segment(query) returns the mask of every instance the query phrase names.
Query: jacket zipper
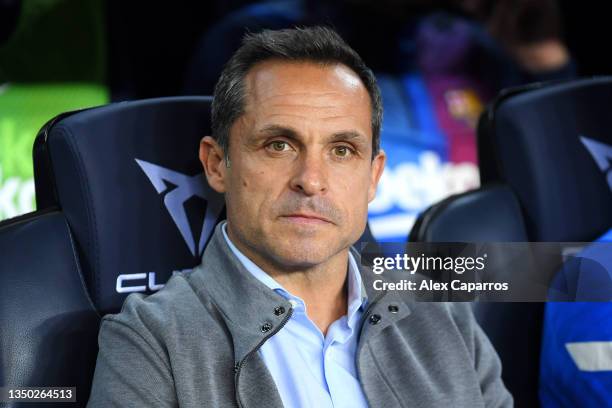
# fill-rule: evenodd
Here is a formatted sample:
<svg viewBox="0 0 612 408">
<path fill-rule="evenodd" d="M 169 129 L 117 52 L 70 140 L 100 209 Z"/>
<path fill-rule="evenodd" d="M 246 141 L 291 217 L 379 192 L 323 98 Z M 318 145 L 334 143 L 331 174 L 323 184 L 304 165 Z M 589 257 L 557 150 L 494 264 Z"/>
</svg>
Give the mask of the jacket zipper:
<svg viewBox="0 0 612 408">
<path fill-rule="evenodd" d="M 244 407 L 243 406 L 240 401 L 238 393 L 239 387 L 239 376 L 242 368 L 246 362 L 254 353 L 258 351 L 261 346 L 271 337 L 280 331 L 290 319 L 292 315 L 293 311 L 293 306 L 288 311 L 286 316 L 274 330 L 260 341 L 255 348 L 250 351 L 235 367 L 235 393 L 237 405 L 240 408 Z"/>
</svg>

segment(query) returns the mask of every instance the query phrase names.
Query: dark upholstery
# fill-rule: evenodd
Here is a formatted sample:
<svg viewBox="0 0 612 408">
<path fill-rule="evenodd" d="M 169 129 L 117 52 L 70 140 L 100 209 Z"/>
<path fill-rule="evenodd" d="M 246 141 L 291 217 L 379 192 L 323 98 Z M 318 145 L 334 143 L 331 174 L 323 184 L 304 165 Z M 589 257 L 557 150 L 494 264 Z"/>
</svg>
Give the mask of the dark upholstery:
<svg viewBox="0 0 612 408">
<path fill-rule="evenodd" d="M 507 186 L 494 185 L 450 197 L 434 205 L 421 214 L 411 232 L 409 240 L 415 242 L 513 242 L 528 241 L 519 204 L 514 195 Z M 502 375 L 505 383 L 514 396 L 516 407 L 537 405 L 539 346 L 543 307 L 541 303 L 476 303 L 472 304 L 475 315 L 502 359 L 503 369 Z M 504 265 L 503 254 L 497 254 L 495 260 Z"/>
<path fill-rule="evenodd" d="M 179 97 L 147 100 L 114 104 L 74 113 L 48 125 L 39 133 L 34 150 L 37 202 L 60 207 L 73 233 L 87 284 L 96 307 L 103 313 L 116 312 L 129 292 L 117 292 L 129 290 L 150 292 L 166 282 L 173 272 L 192 268 L 198 264 L 203 249 L 215 225 L 223 215 L 223 198 L 207 186 L 198 157 L 199 141 L 209 133 L 211 99 L 207 97 Z"/>
<path fill-rule="evenodd" d="M 200 255 L 216 223 L 224 217 L 222 196 L 212 192 L 206 184 L 198 158 L 199 141 L 208 131 L 211 99 L 206 97 L 169 98 L 121 103 L 60 115 L 46 124 L 35 141 L 34 156 L 37 212 L 0 223 L 0 384 L 20 386 L 77 386 L 77 402 L 50 406 L 84 407 L 87 402 L 97 354 L 97 337 L 101 315 L 117 311 L 130 291 L 149 292 L 159 289 L 175 270 L 189 269 L 199 263 Z"/>
<path fill-rule="evenodd" d="M 525 241 L 527 237 L 518 201 L 512 192 L 507 186 L 497 185 L 452 196 L 430 207 L 421 214 L 411 231 L 409 242 L 502 242 Z M 479 222 L 475 223 L 476 218 Z"/>
<path fill-rule="evenodd" d="M 77 404 L 67 403 L 73 407 L 83 407 L 88 398 L 97 352 L 97 335 L 100 318 L 86 290 L 70 231 L 62 214 L 57 211 L 42 212 L 0 223 L 0 384 L 6 386 L 77 386 Z M 33 406 L 26 403 L 13 403 L 2 406 L 16 407 Z"/>
<path fill-rule="evenodd" d="M 516 194 L 524 210 L 525 221 L 530 239 L 534 241 L 590 241 L 605 232 L 612 222 L 612 174 L 610 164 L 612 160 L 612 114 L 612 77 L 604 77 L 560 83 L 550 86 L 537 84 L 507 92 L 498 98 L 482 117 L 479 127 L 479 156 L 481 163 L 481 178 L 484 184 L 495 182 L 506 182 Z M 594 145 L 603 144 L 598 153 L 600 166 L 594 156 Z"/>
</svg>

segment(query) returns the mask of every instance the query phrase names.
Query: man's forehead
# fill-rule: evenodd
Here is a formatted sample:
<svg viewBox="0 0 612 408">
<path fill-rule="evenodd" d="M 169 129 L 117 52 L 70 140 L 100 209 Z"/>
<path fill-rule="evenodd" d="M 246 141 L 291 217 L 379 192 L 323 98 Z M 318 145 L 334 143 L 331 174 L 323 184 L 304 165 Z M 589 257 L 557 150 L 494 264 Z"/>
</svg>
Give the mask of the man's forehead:
<svg viewBox="0 0 612 408">
<path fill-rule="evenodd" d="M 342 102 L 356 104 L 369 104 L 369 95 L 359 76 L 347 66 L 339 63 L 321 63 L 306 61 L 296 61 L 270 60 L 255 65 L 248 73 L 245 79 L 247 100 L 259 102 L 293 98 L 334 98 L 347 99 Z"/>
</svg>

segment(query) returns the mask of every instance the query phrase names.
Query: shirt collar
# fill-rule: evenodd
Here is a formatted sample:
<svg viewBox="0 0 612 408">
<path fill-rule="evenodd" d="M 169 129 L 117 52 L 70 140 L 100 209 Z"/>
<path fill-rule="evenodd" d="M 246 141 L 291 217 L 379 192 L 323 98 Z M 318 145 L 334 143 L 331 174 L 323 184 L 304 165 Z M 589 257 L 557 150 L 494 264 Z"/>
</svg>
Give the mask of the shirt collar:
<svg viewBox="0 0 612 408">
<path fill-rule="evenodd" d="M 227 221 L 223 221 L 221 227 L 224 238 L 230 249 L 247 270 L 259 281 L 285 298 L 298 310 L 305 310 L 305 305 L 303 300 L 288 291 L 241 252 L 233 243 L 230 239 L 227 233 Z M 348 308 L 347 313 L 347 317 L 350 321 L 357 311 L 366 307 L 367 303 L 367 295 L 364 288 L 357 263 L 353 255 L 349 250 L 348 273 L 348 295 L 347 302 Z"/>
</svg>

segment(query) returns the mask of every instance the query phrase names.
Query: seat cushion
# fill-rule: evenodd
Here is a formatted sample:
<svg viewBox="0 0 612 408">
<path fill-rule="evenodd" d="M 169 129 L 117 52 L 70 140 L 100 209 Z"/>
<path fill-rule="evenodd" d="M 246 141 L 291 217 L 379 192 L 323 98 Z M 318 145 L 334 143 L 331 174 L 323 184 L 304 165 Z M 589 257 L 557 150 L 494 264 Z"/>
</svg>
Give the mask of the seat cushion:
<svg viewBox="0 0 612 408">
<path fill-rule="evenodd" d="M 97 353 L 97 336 L 100 319 L 86 290 L 73 243 L 65 218 L 57 210 L 43 213 L 36 213 L 0 224 L 0 337 L 0 384 L 18 386 L 77 386 L 77 403 L 70 406 L 84 407 L 88 397 Z"/>
</svg>

